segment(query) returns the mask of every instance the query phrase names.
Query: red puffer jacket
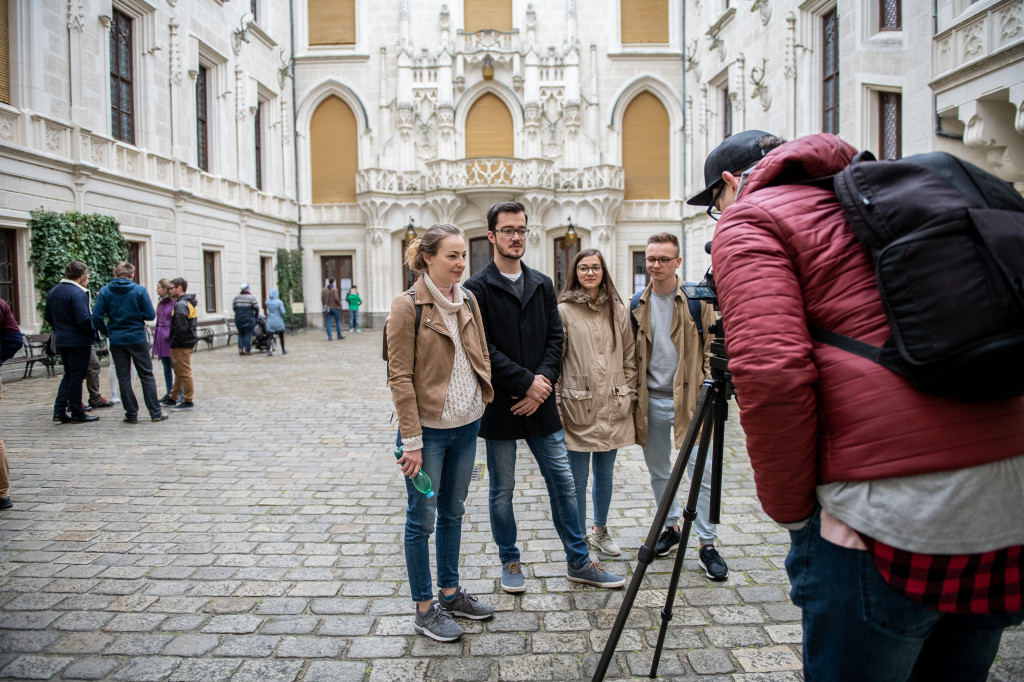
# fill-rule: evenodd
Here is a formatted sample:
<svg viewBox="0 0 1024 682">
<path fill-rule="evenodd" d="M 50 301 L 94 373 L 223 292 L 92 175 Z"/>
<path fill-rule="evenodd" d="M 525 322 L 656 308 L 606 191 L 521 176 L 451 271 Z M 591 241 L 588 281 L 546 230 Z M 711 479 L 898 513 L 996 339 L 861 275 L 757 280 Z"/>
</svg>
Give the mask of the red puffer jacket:
<svg viewBox="0 0 1024 682">
<path fill-rule="evenodd" d="M 725 211 L 714 235 L 712 258 L 726 331 L 726 345 L 759 498 L 766 513 L 779 522 L 799 521 L 812 513 L 817 483 L 882 479 L 964 468 L 1024 454 L 1024 398 L 978 404 L 966 403 L 917 392 L 906 380 L 870 361 L 810 339 L 808 325 L 815 325 L 881 346 L 890 335 L 869 259 L 846 223 L 837 199 L 829 190 L 806 186 L 767 186 L 784 173 L 816 178 L 840 171 L 856 151 L 834 135 L 819 134 L 794 140 L 769 153 L 750 175 L 739 200 Z M 978 371 L 1000 371 L 995 367 L 978 367 Z"/>
</svg>

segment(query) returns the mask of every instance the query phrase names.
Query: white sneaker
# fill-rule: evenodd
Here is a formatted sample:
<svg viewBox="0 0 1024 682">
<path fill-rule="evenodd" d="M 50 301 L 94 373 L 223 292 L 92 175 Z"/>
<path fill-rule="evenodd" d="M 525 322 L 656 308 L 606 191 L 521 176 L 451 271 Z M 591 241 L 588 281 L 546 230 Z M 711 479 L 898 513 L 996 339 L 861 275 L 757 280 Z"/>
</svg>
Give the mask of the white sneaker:
<svg viewBox="0 0 1024 682">
<path fill-rule="evenodd" d="M 609 556 L 617 556 L 621 555 L 621 549 L 610 535 L 606 527 L 597 527 L 591 535 L 587 536 L 588 545 L 593 549 Z"/>
</svg>

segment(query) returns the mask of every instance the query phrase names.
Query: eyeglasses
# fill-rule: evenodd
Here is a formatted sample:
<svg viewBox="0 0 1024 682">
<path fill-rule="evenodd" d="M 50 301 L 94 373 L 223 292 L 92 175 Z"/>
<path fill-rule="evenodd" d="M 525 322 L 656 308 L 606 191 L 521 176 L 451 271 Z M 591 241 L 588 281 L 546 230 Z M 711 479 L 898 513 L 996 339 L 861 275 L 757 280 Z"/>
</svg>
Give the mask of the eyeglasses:
<svg viewBox="0 0 1024 682">
<path fill-rule="evenodd" d="M 645 260 L 648 265 L 653 265 L 657 263 L 663 265 L 663 266 L 668 264 L 676 258 L 662 257 L 646 257 Z"/>
<path fill-rule="evenodd" d="M 494 231 L 500 233 L 503 237 L 507 238 L 511 238 L 513 235 L 517 235 L 525 239 L 529 234 L 530 230 L 526 228 L 517 229 L 509 228 L 499 229 Z"/>
<path fill-rule="evenodd" d="M 578 265 L 576 268 L 577 273 L 581 275 L 585 275 L 589 273 L 600 274 L 603 272 L 603 267 L 599 264 L 590 266 L 584 265 Z"/>
<path fill-rule="evenodd" d="M 723 194 L 725 187 L 725 182 L 722 182 L 719 188 L 715 193 L 710 204 L 706 210 L 707 215 L 717 222 L 723 211 L 717 208 L 717 203 Z"/>
</svg>

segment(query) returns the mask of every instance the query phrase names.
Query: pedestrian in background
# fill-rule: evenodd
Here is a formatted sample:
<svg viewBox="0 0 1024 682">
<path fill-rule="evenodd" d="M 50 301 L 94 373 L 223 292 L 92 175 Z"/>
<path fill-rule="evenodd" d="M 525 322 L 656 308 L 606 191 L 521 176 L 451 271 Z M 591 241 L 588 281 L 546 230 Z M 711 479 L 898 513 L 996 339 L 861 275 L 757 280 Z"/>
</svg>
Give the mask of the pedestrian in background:
<svg viewBox="0 0 1024 682">
<path fill-rule="evenodd" d="M 403 452 L 399 462 L 406 477 L 408 501 L 404 548 L 412 598 L 417 605 L 414 627 L 417 632 L 442 642 L 458 639 L 464 632 L 451 616 L 484 619 L 493 615 L 493 607 L 483 604 L 459 585 L 459 563 L 462 520 L 473 470 L 480 419 L 493 394 L 490 382 L 490 366 L 479 308 L 459 283 L 466 266 L 466 248 L 462 230 L 451 224 L 434 225 L 405 251 L 408 268 L 421 275 L 414 285 L 412 295 L 405 291 L 393 300 L 385 328 L 385 345 L 388 362 L 388 381 L 399 422 L 399 437 Z M 436 521 L 437 599 L 433 596 L 428 542 Z M 416 490 L 410 481 L 422 469 L 428 474 L 437 494 L 431 498 Z"/>
<path fill-rule="evenodd" d="M 592 462 L 594 478 L 592 491 L 593 511 L 593 528 L 584 538 L 591 548 L 609 556 L 620 556 L 621 550 L 607 530 L 607 518 L 613 491 L 613 470 L 618 449 L 636 443 L 632 413 L 636 398 L 637 374 L 634 353 L 634 337 L 627 309 L 619 297 L 600 250 L 586 249 L 577 253 L 559 301 L 558 310 L 564 332 L 561 375 L 556 386 L 556 398 L 562 420 L 569 460 L 574 480 L 581 527 L 587 529 L 587 485 Z"/>
<path fill-rule="evenodd" d="M 285 340 L 284 336 L 285 328 L 284 316 L 286 312 L 285 306 L 279 297 L 279 293 L 276 288 L 270 291 L 268 300 L 264 304 L 267 312 L 266 327 L 267 335 L 276 334 L 278 337 L 282 354 L 287 354 L 285 347 Z M 268 339 L 267 350 L 267 355 L 272 357 L 273 353 L 272 347 Z"/>
<path fill-rule="evenodd" d="M 170 295 L 176 301 L 172 312 L 169 339 L 172 361 L 174 368 L 174 381 L 170 395 L 175 396 L 182 392 L 182 400 L 171 409 L 176 410 L 193 409 L 194 385 L 191 369 L 191 354 L 198 341 L 197 328 L 197 303 L 195 295 L 186 293 L 188 284 L 184 278 L 176 278 L 171 281 Z"/>
<path fill-rule="evenodd" d="M 112 407 L 115 403 L 120 402 L 119 393 L 115 385 L 116 375 L 112 364 L 108 371 L 111 379 L 111 399 L 107 399 L 101 394 L 100 383 L 101 364 L 94 344 L 90 349 L 89 365 L 86 376 L 86 387 L 89 394 L 88 407 L 84 408 L 88 411 L 92 408 L 101 408 Z"/>
<path fill-rule="evenodd" d="M 155 319 L 156 315 L 148 290 L 133 281 L 135 269 L 131 263 L 121 262 L 115 268 L 115 277 L 99 291 L 92 313 L 93 323 L 96 329 L 108 336 L 111 357 L 117 372 L 122 403 L 125 410 L 125 423 L 138 423 L 138 403 L 132 385 L 131 368 L 134 367 L 140 381 L 144 400 L 152 421 L 157 422 L 167 419 L 167 415 L 162 413 L 151 363 L 151 351 L 146 332 L 146 321 Z"/>
<path fill-rule="evenodd" d="M 349 318 L 350 332 L 361 332 L 359 321 L 359 308 L 363 301 L 359 295 L 357 286 L 353 285 L 350 290 L 346 298 L 349 309 Z"/>
<path fill-rule="evenodd" d="M 340 291 L 336 285 L 334 278 L 329 278 L 328 283 L 322 291 L 322 302 L 325 315 L 325 324 L 328 341 L 332 340 L 332 333 L 331 328 L 333 324 L 336 329 L 338 338 L 343 339 L 341 328 L 341 315 L 342 307 Z"/>
<path fill-rule="evenodd" d="M 160 360 L 162 367 L 166 391 L 160 402 L 166 405 L 175 405 L 177 396 L 172 396 L 171 391 L 173 384 L 173 365 L 171 357 L 170 338 L 170 323 L 172 313 L 175 303 L 170 294 L 171 283 L 169 279 L 163 278 L 157 284 L 156 291 L 160 299 L 156 308 L 156 324 L 154 332 L 152 354 Z"/>
<path fill-rule="evenodd" d="M 19 327 L 6 300 L 0 298 L 0 364 L 13 357 L 23 346 L 23 336 Z M 0 510 L 10 509 L 13 505 L 9 496 L 9 469 L 5 446 L 1 437 L 0 439 Z M 2 399 L 2 380 L 0 380 L 0 399 Z"/>
<path fill-rule="evenodd" d="M 86 414 L 82 401 L 82 385 L 88 370 L 91 348 L 97 337 L 92 320 L 88 289 L 89 271 L 85 263 L 75 260 L 66 265 L 64 278 L 48 292 L 43 319 L 50 324 L 55 335 L 55 345 L 61 357 L 63 372 L 53 410 L 53 420 L 62 423 L 84 423 L 98 420 L 98 416 Z"/>
<path fill-rule="evenodd" d="M 257 317 L 259 313 L 259 301 L 250 291 L 249 284 L 243 284 L 240 289 L 240 293 L 233 298 L 232 305 L 237 333 L 239 355 L 251 355 L 252 339 Z"/>
</svg>

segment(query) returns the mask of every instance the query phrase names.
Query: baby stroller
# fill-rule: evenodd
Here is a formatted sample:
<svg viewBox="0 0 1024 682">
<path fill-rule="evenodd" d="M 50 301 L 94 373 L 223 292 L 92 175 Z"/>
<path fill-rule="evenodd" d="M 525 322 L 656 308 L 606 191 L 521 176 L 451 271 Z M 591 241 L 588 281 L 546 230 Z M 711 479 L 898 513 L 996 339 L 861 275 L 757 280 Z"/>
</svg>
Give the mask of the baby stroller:
<svg viewBox="0 0 1024 682">
<path fill-rule="evenodd" d="M 253 333 L 252 344 L 255 349 L 267 352 L 273 352 L 276 346 L 276 339 L 274 335 L 267 332 L 266 327 L 266 317 L 261 314 L 257 316 Z"/>
</svg>

